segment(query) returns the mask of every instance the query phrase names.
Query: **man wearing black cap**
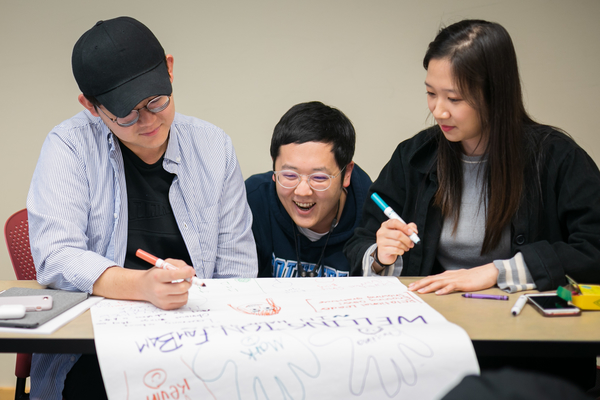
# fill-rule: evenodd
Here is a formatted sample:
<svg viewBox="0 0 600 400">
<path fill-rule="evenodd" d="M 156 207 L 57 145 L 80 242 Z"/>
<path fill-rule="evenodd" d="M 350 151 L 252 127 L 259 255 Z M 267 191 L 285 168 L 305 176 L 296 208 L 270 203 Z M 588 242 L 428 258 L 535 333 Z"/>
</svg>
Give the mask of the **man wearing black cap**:
<svg viewBox="0 0 600 400">
<path fill-rule="evenodd" d="M 74 47 L 72 61 L 74 75 L 81 91 L 79 99 L 85 110 L 54 128 L 46 139 L 33 177 L 27 202 L 31 247 L 39 282 L 54 288 L 86 292 L 110 298 L 148 301 L 162 309 L 174 309 L 186 304 L 190 282 L 172 282 L 197 276 L 202 279 L 240 277 L 255 277 L 257 273 L 256 251 L 251 229 L 252 221 L 241 173 L 230 138 L 220 129 L 204 121 L 175 113 L 171 84 L 173 80 L 173 57 L 166 54 L 157 39 L 147 27 L 132 18 L 122 17 L 98 23 L 81 37 Z M 31 373 L 31 398 L 55 399 L 106 398 L 96 356 L 34 354 Z M 157 269 L 135 256 L 139 247 L 177 266 L 177 270 Z"/>
</svg>

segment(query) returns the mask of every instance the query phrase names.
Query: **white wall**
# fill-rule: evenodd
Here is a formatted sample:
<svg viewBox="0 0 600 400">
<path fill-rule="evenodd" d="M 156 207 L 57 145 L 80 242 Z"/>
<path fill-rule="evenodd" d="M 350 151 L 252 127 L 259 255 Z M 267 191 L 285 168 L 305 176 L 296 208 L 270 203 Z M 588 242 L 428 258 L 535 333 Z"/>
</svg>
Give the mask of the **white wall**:
<svg viewBox="0 0 600 400">
<path fill-rule="evenodd" d="M 144 22 L 160 39 L 166 51 L 175 57 L 174 92 L 178 111 L 200 117 L 221 127 L 232 137 L 245 177 L 270 169 L 269 145 L 273 127 L 286 110 L 296 103 L 317 99 L 342 110 L 354 123 L 358 136 L 355 160 L 375 179 L 398 143 L 428 125 L 422 59 L 427 45 L 434 37 L 439 27 L 468 17 L 499 21 L 511 34 L 517 50 L 527 107 L 534 118 L 566 129 L 598 163 L 600 159 L 600 143 L 597 132 L 600 85 L 600 0 L 419 0 L 316 0 L 194 1 L 118 0 L 3 1 L 0 10 L 0 46 L 3 61 L 0 65 L 0 114 L 3 127 L 1 134 L 4 152 L 1 159 L 3 199 L 0 205 L 0 221 L 4 221 L 13 212 L 24 207 L 29 184 L 43 140 L 52 127 L 82 109 L 77 101 L 78 89 L 71 72 L 70 59 L 73 43 L 98 20 L 127 14 Z M 13 358 L 0 354 L 0 386 L 14 386 Z M 0 245 L 0 279 L 15 279 L 5 247 Z"/>
</svg>

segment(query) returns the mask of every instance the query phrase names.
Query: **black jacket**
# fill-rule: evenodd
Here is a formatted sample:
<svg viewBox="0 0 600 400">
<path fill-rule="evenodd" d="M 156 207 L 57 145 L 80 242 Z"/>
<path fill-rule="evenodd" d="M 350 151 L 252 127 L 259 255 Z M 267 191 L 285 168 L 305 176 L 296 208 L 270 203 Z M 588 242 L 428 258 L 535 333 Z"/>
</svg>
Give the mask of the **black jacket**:
<svg viewBox="0 0 600 400">
<path fill-rule="evenodd" d="M 522 253 L 528 268 L 539 290 L 552 290 L 565 283 L 565 273 L 580 283 L 600 283 L 600 171 L 588 154 L 566 135 L 546 126 L 536 125 L 526 128 L 524 136 L 528 162 L 525 174 L 525 191 L 520 207 L 511 224 L 511 254 Z M 436 168 L 438 141 L 442 134 L 438 127 L 432 127 L 399 144 L 392 157 L 370 189 L 369 196 L 375 190 L 406 222 L 416 222 L 422 243 L 403 255 L 403 276 L 424 276 L 442 272 L 436 256 L 443 220 L 440 209 L 433 206 L 433 197 L 438 187 Z M 361 224 L 356 230 L 352 239 L 347 242 L 344 251 L 352 266 L 352 275 L 362 275 L 362 257 L 367 248 L 376 241 L 375 234 L 386 217 L 373 201 L 367 201 L 365 205 Z"/>
</svg>

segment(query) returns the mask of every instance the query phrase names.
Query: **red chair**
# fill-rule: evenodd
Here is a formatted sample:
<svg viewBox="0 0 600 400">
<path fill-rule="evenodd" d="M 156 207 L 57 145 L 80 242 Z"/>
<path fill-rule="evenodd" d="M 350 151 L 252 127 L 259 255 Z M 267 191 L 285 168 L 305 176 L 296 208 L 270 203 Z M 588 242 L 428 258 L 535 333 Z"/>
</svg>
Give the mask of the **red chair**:
<svg viewBox="0 0 600 400">
<path fill-rule="evenodd" d="M 5 238 L 10 257 L 16 276 L 18 280 L 36 280 L 36 271 L 32 257 L 30 248 L 27 210 L 23 209 L 10 216 L 6 222 L 4 230 Z M 31 361 L 31 354 L 22 353 L 18 353 L 17 356 L 15 372 L 17 379 L 15 395 L 15 400 L 24 399 L 29 399 L 29 393 L 25 393 L 26 381 L 30 375 Z"/>
</svg>

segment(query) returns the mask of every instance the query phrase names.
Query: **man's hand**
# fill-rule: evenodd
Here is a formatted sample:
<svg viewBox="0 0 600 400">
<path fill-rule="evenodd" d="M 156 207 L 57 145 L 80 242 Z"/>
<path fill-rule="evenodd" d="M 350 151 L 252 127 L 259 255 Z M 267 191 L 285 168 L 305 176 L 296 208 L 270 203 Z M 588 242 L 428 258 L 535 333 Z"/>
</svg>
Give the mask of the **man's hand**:
<svg viewBox="0 0 600 400">
<path fill-rule="evenodd" d="M 496 284 L 499 271 L 492 262 L 485 265 L 468 269 L 450 270 L 440 274 L 427 277 L 412 283 L 408 287 L 409 290 L 423 293 L 434 292 L 439 295 L 447 294 L 458 291 L 476 291 L 486 289 L 492 287 Z"/>
<path fill-rule="evenodd" d="M 395 219 L 389 219 L 381 224 L 380 229 L 376 232 L 377 242 L 377 251 L 378 259 L 384 264 L 391 264 L 395 262 L 398 256 L 400 256 L 414 247 L 414 244 L 409 237 L 412 233 L 418 233 L 417 226 L 413 223 L 405 224 Z"/>
<path fill-rule="evenodd" d="M 165 261 L 180 268 L 176 270 L 167 270 L 154 267 L 146 271 L 140 283 L 140 289 L 143 294 L 144 300 L 148 301 L 157 307 L 167 310 L 179 308 L 187 303 L 188 297 L 188 293 L 191 283 L 184 280 L 196 275 L 194 269 L 181 260 L 166 259 Z M 172 282 L 184 279 L 182 282 L 174 283 Z"/>
<path fill-rule="evenodd" d="M 183 261 L 169 259 L 165 261 L 179 268 L 175 270 L 167 270 L 154 267 L 146 271 L 121 268 L 116 266 L 107 269 L 95 282 L 93 288 L 93 294 L 113 299 L 128 300 L 140 300 L 147 301 L 160 308 L 166 310 L 179 308 L 187 303 L 188 293 L 191 283 L 185 280 L 195 276 L 195 270 Z M 182 279 L 185 281 L 175 283 L 171 283 Z"/>
</svg>

